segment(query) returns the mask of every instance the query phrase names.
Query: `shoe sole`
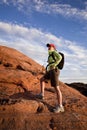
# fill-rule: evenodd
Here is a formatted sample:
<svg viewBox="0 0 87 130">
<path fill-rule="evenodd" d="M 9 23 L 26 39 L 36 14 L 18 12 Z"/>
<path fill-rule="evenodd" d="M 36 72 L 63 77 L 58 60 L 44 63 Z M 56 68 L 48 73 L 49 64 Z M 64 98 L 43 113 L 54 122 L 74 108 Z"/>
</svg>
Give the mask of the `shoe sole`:
<svg viewBox="0 0 87 130">
<path fill-rule="evenodd" d="M 41 95 L 36 95 L 36 98 L 43 100 L 44 100 L 44 97 L 40 96 Z"/>
<path fill-rule="evenodd" d="M 54 110 L 54 113 L 61 113 L 65 111 L 63 110 L 59 110 L 61 111 Z"/>
</svg>

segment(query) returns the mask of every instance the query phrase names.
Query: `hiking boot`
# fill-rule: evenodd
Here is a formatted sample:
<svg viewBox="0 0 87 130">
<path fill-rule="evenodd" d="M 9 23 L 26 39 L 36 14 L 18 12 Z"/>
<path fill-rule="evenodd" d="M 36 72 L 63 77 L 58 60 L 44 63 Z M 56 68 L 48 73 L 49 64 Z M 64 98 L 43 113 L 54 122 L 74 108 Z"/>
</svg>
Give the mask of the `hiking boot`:
<svg viewBox="0 0 87 130">
<path fill-rule="evenodd" d="M 44 96 L 40 93 L 41 94 L 36 95 L 37 98 L 44 100 Z"/>
<path fill-rule="evenodd" d="M 63 106 L 61 107 L 57 106 L 59 107 L 57 107 L 54 109 L 54 113 L 57 113 L 64 112 L 64 107 Z"/>
</svg>

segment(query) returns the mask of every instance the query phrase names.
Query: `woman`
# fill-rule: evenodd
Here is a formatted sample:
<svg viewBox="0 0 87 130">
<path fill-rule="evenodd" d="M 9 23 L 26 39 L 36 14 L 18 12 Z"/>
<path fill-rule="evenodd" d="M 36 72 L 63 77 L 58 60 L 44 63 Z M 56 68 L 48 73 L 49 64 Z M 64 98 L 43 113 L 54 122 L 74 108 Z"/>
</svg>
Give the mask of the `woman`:
<svg viewBox="0 0 87 130">
<path fill-rule="evenodd" d="M 55 88 L 57 97 L 57 102 L 58 104 L 54 110 L 55 113 L 64 112 L 64 108 L 62 104 L 62 94 L 59 87 L 59 78 L 60 70 L 59 70 L 57 65 L 59 64 L 62 58 L 62 57 L 56 50 L 56 48 L 54 44 L 48 44 L 46 45 L 48 48 L 48 60 L 47 71 L 45 75 L 40 79 L 41 93 L 39 94 L 39 98 L 44 99 L 44 94 L 45 82 L 46 80 L 50 80 L 51 82 L 51 86 Z"/>
</svg>

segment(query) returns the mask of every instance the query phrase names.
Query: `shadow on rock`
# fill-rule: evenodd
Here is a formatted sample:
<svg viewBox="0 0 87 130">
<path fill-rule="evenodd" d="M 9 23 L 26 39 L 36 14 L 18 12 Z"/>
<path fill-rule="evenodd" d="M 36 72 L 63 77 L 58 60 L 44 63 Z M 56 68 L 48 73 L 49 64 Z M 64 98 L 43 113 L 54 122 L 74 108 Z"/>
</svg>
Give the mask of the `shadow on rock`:
<svg viewBox="0 0 87 130">
<path fill-rule="evenodd" d="M 22 92 L 14 94 L 9 97 L 12 99 L 21 99 L 32 100 L 36 100 L 36 98 L 34 94 L 33 95 L 32 91 L 28 91 L 26 92 Z"/>
</svg>

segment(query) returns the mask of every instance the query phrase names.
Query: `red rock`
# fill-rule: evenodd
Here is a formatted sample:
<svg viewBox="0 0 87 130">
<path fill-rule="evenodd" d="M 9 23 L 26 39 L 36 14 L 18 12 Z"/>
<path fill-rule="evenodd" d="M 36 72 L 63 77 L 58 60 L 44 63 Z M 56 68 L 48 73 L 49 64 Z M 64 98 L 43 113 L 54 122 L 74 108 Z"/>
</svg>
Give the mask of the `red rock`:
<svg viewBox="0 0 87 130">
<path fill-rule="evenodd" d="M 54 89 L 50 86 L 49 81 L 46 85 L 45 94 L 45 99 L 44 101 L 37 99 L 35 95 L 39 93 L 40 91 L 40 87 L 39 80 L 43 73 L 42 70 L 43 69 L 41 65 L 40 65 L 30 58 L 26 56 L 20 52 L 14 49 L 8 47 L 2 46 L 0 46 L 0 130 L 52 130 L 86 130 L 87 126 L 87 98 L 78 91 L 61 82 L 60 81 L 60 86 L 63 96 L 63 103 L 65 108 L 65 112 L 64 113 L 54 114 L 52 111 L 56 103 L 56 97 Z"/>
</svg>

